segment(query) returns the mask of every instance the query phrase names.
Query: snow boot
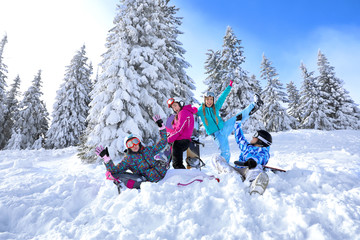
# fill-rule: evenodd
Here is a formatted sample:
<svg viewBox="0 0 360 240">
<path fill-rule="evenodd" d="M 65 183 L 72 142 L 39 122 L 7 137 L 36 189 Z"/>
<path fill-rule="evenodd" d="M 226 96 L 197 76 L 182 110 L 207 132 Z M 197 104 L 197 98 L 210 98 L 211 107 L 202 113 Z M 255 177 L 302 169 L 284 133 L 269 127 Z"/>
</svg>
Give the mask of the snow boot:
<svg viewBox="0 0 360 240">
<path fill-rule="evenodd" d="M 267 174 L 265 172 L 261 172 L 255 179 L 255 180 L 252 181 L 250 185 L 249 190 L 250 195 L 253 195 L 251 194 L 256 193 L 262 195 L 265 191 L 267 187 L 269 182 L 269 178 Z"/>
<path fill-rule="evenodd" d="M 221 155 L 217 155 L 212 158 L 212 163 L 213 167 L 217 170 L 219 174 L 222 173 L 230 173 L 237 172 L 233 167 L 229 165 L 229 164 Z"/>
</svg>

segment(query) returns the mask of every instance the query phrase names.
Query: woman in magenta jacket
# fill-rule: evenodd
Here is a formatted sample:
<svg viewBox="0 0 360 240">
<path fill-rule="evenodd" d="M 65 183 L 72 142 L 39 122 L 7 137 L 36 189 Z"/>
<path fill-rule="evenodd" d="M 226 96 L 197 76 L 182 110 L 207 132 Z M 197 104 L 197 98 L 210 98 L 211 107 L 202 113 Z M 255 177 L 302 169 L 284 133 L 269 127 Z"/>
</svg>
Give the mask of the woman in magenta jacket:
<svg viewBox="0 0 360 240">
<path fill-rule="evenodd" d="M 168 142 L 173 144 L 172 147 L 172 157 L 173 165 L 174 169 L 185 169 L 183 162 L 183 152 L 187 150 L 190 144 L 193 131 L 194 127 L 194 113 L 196 115 L 197 109 L 190 106 L 192 105 L 185 105 L 184 101 L 178 98 L 171 98 L 167 101 L 169 109 L 171 107 L 176 114 L 172 124 L 173 129 L 168 129 Z"/>
</svg>

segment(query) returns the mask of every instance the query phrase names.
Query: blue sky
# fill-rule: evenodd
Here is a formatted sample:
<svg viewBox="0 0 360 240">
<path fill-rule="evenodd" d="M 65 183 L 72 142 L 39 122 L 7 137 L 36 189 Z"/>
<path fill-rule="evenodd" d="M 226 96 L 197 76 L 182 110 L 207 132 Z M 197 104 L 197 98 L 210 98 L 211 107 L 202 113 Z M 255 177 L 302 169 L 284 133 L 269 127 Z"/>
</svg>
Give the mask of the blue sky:
<svg viewBox="0 0 360 240">
<path fill-rule="evenodd" d="M 181 29 L 185 32 L 181 38 L 187 52 L 186 59 L 194 66 L 187 72 L 198 82 L 198 88 L 206 88 L 197 81 L 205 78 L 204 71 L 205 54 L 207 49 L 220 50 L 227 26 L 231 26 L 237 36 L 242 42 L 246 59 L 243 68 L 258 77 L 263 54 L 272 61 L 279 75 L 279 79 L 285 84 L 294 81 L 299 89 L 302 81 L 299 68 L 301 61 L 311 70 L 317 72 L 317 54 L 320 49 L 335 68 L 337 76 L 345 81 L 345 87 L 356 102 L 360 104 L 360 77 L 356 70 L 360 68 L 360 1 L 276 1 L 256 0 L 246 1 L 242 0 L 222 1 L 218 0 L 206 1 L 176 0 L 172 2 L 180 8 L 179 15 L 184 17 Z"/>
<path fill-rule="evenodd" d="M 193 66 L 186 72 L 195 80 L 197 88 L 195 95 L 200 99 L 201 92 L 205 90 L 204 81 L 204 65 L 207 49 L 220 50 L 227 26 L 231 26 L 237 36 L 242 42 L 246 59 L 243 68 L 258 77 L 263 53 L 272 61 L 284 85 L 292 80 L 300 89 L 301 75 L 299 68 L 301 61 L 311 70 L 317 72 L 317 54 L 319 49 L 327 56 L 338 77 L 344 80 L 346 88 L 355 102 L 360 104 L 360 77 L 356 70 L 360 68 L 360 1 L 352 0 L 337 1 L 327 0 L 300 1 L 238 0 L 173 0 L 169 2 L 180 8 L 178 15 L 184 18 L 180 29 L 185 33 L 179 38 L 187 52 L 185 58 Z M 22 81 L 22 91 L 28 87 L 39 69 L 43 71 L 44 96 L 48 108 L 51 112 L 56 91 L 64 78 L 65 68 L 82 44 L 86 44 L 88 55 L 95 65 L 99 63 L 105 50 L 104 46 L 108 30 L 113 27 L 113 21 L 118 0 L 64 0 L 60 1 L 36 0 L 0 0 L 0 39 L 7 32 L 9 42 L 5 47 L 4 59 L 8 67 L 8 85 L 19 73 Z"/>
</svg>

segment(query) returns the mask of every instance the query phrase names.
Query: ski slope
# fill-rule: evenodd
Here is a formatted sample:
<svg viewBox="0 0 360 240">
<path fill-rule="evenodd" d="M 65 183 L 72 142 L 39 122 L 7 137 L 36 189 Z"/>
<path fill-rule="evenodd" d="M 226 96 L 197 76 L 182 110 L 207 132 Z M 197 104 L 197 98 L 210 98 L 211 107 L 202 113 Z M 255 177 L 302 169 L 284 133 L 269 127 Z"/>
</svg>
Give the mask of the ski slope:
<svg viewBox="0 0 360 240">
<path fill-rule="evenodd" d="M 141 192 L 134 190 L 127 190 L 118 195 L 115 185 L 110 181 L 105 179 L 105 168 L 102 164 L 90 165 L 81 164 L 74 147 L 60 150 L 46 150 L 0 151 L 0 239 L 122 239 L 126 240 L 137 239 L 286 239 L 360 239 L 360 131 L 334 131 L 296 130 L 282 133 L 273 133 L 273 144 L 271 148 L 271 157 L 268 165 L 288 170 L 288 172 L 276 174 L 269 172 L 270 181 L 267 189 L 263 196 L 247 194 L 247 188 L 238 175 L 219 174 L 210 166 L 211 159 L 217 152 L 216 146 L 210 137 L 203 139 L 205 147 L 201 149 L 202 158 L 207 165 L 202 171 L 210 175 L 214 174 L 220 178 L 220 182 L 206 179 L 201 183 L 197 182 L 185 187 L 179 187 L 174 182 L 144 183 Z M 237 160 L 239 152 L 233 136 L 229 136 L 232 151 L 231 162 Z"/>
</svg>

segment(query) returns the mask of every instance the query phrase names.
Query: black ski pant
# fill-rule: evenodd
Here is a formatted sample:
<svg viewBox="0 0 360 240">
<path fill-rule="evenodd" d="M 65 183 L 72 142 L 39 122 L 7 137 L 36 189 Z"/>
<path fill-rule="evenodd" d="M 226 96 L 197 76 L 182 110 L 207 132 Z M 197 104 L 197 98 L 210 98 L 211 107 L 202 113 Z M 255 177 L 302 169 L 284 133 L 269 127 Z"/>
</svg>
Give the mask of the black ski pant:
<svg viewBox="0 0 360 240">
<path fill-rule="evenodd" d="M 178 140 L 174 141 L 172 149 L 172 154 L 173 168 L 176 169 L 185 169 L 185 167 L 183 163 L 183 152 L 187 150 L 190 144 L 190 140 L 186 139 L 182 139 L 184 140 Z"/>
</svg>

